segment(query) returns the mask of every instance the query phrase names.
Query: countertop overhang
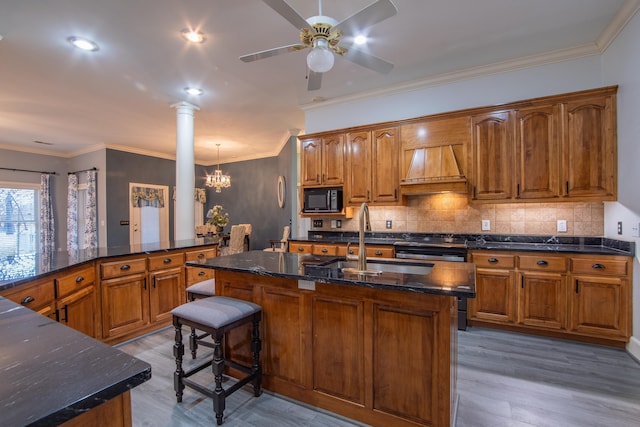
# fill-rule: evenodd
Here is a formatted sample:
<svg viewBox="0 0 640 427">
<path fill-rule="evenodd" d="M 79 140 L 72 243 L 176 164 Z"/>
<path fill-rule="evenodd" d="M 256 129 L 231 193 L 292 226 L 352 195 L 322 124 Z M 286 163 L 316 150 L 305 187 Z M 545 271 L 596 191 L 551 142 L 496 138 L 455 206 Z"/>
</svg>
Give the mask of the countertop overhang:
<svg viewBox="0 0 640 427">
<path fill-rule="evenodd" d="M 204 267 L 213 269 L 315 282 L 369 287 L 371 288 L 471 298 L 475 297 L 475 265 L 470 263 L 437 261 L 425 263 L 433 266 L 428 274 L 416 274 L 385 272 L 378 276 L 367 276 L 345 273 L 323 265 L 343 258 L 332 256 L 323 256 L 282 252 L 250 251 L 232 255 L 208 259 L 201 262 L 187 262 L 188 266 Z M 402 260 L 389 259 L 388 262 L 402 263 Z M 378 259 L 370 262 L 385 261 Z"/>
</svg>

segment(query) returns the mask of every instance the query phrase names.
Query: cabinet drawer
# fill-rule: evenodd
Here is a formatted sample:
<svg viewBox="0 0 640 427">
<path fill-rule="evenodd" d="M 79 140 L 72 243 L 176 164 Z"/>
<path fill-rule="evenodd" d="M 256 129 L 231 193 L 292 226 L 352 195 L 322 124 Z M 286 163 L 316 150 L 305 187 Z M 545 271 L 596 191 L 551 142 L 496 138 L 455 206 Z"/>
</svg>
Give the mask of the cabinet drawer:
<svg viewBox="0 0 640 427">
<path fill-rule="evenodd" d="M 545 271 L 567 271 L 567 265 L 566 258 L 561 256 L 549 256 L 546 254 L 542 254 L 538 255 L 519 255 L 519 266 L 521 269 Z"/>
<path fill-rule="evenodd" d="M 168 268 L 179 267 L 184 264 L 184 255 L 181 253 L 174 253 L 172 254 L 168 254 L 153 256 L 149 256 L 149 271 L 154 271 Z"/>
<path fill-rule="evenodd" d="M 51 281 L 46 281 L 31 286 L 27 285 L 18 287 L 12 290 L 2 293 L 2 296 L 12 301 L 32 309 L 37 309 L 52 303 L 54 299 L 54 288 Z"/>
<path fill-rule="evenodd" d="M 126 260 L 103 263 L 100 266 L 101 278 L 104 279 L 120 277 L 138 273 L 146 273 L 146 257 Z"/>
<path fill-rule="evenodd" d="M 609 259 L 604 256 L 599 257 L 571 258 L 572 273 L 592 274 L 614 276 L 626 276 L 628 273 L 628 262 L 626 259 L 618 258 Z"/>
<path fill-rule="evenodd" d="M 215 276 L 215 270 L 209 268 L 193 267 L 190 266 L 186 268 L 187 287 L 194 284 L 204 280 L 213 279 Z"/>
<path fill-rule="evenodd" d="M 338 249 L 337 245 L 322 245 L 314 244 L 313 247 L 313 254 L 320 255 L 333 255 L 333 256 L 337 255 Z"/>
<path fill-rule="evenodd" d="M 187 262 L 192 261 L 203 261 L 208 258 L 213 258 L 217 256 L 217 246 L 213 247 L 205 248 L 193 251 L 188 251 L 185 253 Z"/>
<path fill-rule="evenodd" d="M 301 253 L 305 253 L 309 254 L 313 252 L 313 244 L 309 243 L 290 242 L 289 247 L 289 252 Z"/>
<path fill-rule="evenodd" d="M 515 268 L 515 255 L 500 254 L 492 253 L 480 253 L 476 252 L 472 254 L 472 262 L 476 264 L 477 267 L 502 268 Z"/>
<path fill-rule="evenodd" d="M 394 253 L 394 248 L 392 247 L 383 246 L 367 245 L 366 248 L 366 253 L 367 257 L 380 258 L 394 258 L 395 254 Z"/>
<path fill-rule="evenodd" d="M 94 284 L 95 280 L 95 271 L 93 266 L 91 266 L 70 274 L 65 275 L 60 277 L 55 280 L 56 293 L 57 297 L 65 296 L 83 288 L 83 287 Z"/>
</svg>

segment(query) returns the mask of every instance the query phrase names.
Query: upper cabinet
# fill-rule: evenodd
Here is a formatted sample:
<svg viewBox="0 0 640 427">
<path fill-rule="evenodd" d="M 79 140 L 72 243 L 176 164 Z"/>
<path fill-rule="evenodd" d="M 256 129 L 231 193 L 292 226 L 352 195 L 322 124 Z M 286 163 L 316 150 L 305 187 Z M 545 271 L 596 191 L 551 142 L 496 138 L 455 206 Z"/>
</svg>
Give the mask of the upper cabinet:
<svg viewBox="0 0 640 427">
<path fill-rule="evenodd" d="M 463 116 L 428 118 L 424 120 L 403 125 L 400 130 L 402 143 L 400 169 L 400 181 L 402 195 L 412 195 L 446 191 L 455 192 L 467 192 L 466 164 L 467 150 L 470 140 L 470 119 L 468 115 Z"/>
<path fill-rule="evenodd" d="M 399 201 L 398 186 L 398 166 L 399 150 L 398 129 L 393 127 L 347 133 L 346 145 L 348 174 L 345 195 L 345 202 L 349 205 L 355 205 L 365 202 L 373 204 L 395 204 Z"/>
<path fill-rule="evenodd" d="M 600 89 L 537 99 L 505 106 L 493 111 L 484 111 L 472 116 L 471 170 L 470 179 L 472 201 L 603 201 L 616 199 L 616 158 L 615 119 L 616 86 Z"/>
<path fill-rule="evenodd" d="M 342 133 L 324 135 L 320 137 L 313 137 L 300 140 L 302 153 L 301 160 L 301 186 L 330 186 L 343 185 L 345 172 L 344 163 L 345 154 L 344 137 Z"/>
</svg>

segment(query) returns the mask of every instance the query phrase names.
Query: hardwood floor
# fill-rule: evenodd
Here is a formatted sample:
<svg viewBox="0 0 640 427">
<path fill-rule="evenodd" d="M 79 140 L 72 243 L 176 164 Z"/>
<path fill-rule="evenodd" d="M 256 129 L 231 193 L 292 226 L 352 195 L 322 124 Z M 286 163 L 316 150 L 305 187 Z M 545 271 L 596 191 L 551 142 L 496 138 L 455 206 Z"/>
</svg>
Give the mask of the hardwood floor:
<svg viewBox="0 0 640 427">
<path fill-rule="evenodd" d="M 640 426 L 640 365 L 623 350 L 612 348 L 474 327 L 459 333 L 458 376 L 459 403 L 456 427 L 621 427 Z M 152 364 L 152 379 L 132 390 L 133 425 L 141 427 L 170 426 L 215 426 L 211 400 L 190 389 L 185 390 L 183 404 L 176 404 L 172 376 L 176 366 L 172 355 L 173 329 L 169 328 L 119 346 L 120 349 Z M 354 427 L 362 424 L 265 392 L 260 398 L 253 398 L 250 387 L 239 391 L 228 398 L 224 426 Z M 196 375 L 209 379 L 211 374 L 206 370 Z M 205 355 L 208 349 L 203 348 L 199 354 Z M 191 360 L 185 357 L 185 366 Z"/>
</svg>

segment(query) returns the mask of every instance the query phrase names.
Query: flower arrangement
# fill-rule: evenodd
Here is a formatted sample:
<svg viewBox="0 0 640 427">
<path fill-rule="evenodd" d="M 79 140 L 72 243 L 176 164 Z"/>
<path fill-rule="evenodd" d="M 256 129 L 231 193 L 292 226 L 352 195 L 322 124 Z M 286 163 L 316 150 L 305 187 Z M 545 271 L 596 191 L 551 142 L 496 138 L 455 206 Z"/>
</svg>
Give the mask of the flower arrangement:
<svg viewBox="0 0 640 427">
<path fill-rule="evenodd" d="M 206 216 L 207 220 L 206 219 L 207 224 L 214 225 L 218 227 L 223 227 L 228 224 L 229 220 L 229 214 L 223 210 L 225 209 L 220 205 L 216 205 L 208 211 Z"/>
</svg>

